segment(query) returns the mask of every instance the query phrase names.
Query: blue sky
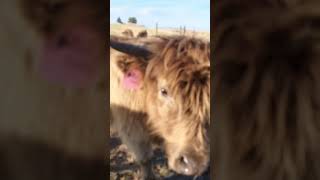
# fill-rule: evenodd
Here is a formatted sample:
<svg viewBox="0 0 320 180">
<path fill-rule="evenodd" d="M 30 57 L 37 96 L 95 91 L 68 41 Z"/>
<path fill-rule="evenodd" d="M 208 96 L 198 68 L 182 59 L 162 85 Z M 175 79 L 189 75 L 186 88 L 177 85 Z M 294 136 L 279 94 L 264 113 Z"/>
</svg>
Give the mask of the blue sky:
<svg viewBox="0 0 320 180">
<path fill-rule="evenodd" d="M 128 17 L 136 17 L 139 24 L 154 28 L 157 21 L 160 27 L 166 27 L 179 28 L 179 26 L 186 26 L 186 28 L 191 30 L 206 31 L 210 31 L 210 0 L 110 0 L 110 23 L 115 23 L 119 16 L 123 22 L 127 22 Z"/>
</svg>

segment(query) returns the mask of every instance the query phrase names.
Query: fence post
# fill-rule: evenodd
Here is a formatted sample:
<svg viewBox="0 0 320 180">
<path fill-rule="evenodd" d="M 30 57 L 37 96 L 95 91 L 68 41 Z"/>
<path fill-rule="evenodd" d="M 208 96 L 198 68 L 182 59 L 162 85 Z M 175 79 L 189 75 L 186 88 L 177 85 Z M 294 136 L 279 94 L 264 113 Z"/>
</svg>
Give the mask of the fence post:
<svg viewBox="0 0 320 180">
<path fill-rule="evenodd" d="M 156 24 L 156 35 L 158 35 L 158 21 Z"/>
</svg>

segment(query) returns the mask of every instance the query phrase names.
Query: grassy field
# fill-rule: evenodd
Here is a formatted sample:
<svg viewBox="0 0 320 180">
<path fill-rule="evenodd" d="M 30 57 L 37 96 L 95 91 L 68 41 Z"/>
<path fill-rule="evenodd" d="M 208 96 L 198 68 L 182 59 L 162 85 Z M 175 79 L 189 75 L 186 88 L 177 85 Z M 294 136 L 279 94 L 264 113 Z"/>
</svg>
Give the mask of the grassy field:
<svg viewBox="0 0 320 180">
<path fill-rule="evenodd" d="M 133 155 L 128 152 L 126 145 L 122 144 L 116 133 L 111 128 L 110 139 L 110 144 L 109 144 L 111 148 L 110 153 L 110 180 L 138 180 L 137 176 L 139 169 L 137 165 L 134 161 Z M 194 178 L 192 177 L 181 176 L 174 173 L 169 170 L 166 164 L 166 160 L 161 151 L 155 151 L 155 156 L 153 160 L 154 168 L 154 172 L 158 179 L 175 180 L 191 180 Z M 121 35 L 122 32 L 127 29 L 131 29 L 135 36 L 142 30 L 147 30 L 149 36 L 156 35 L 156 29 L 146 29 L 146 27 L 129 24 L 110 24 L 110 35 Z M 210 38 L 210 32 L 195 32 L 186 30 L 186 36 L 193 36 L 209 40 Z M 179 29 L 158 29 L 158 35 L 180 35 Z M 210 180 L 209 173 L 202 176 L 197 178 L 197 180 Z"/>
<path fill-rule="evenodd" d="M 121 35 L 122 32 L 127 29 L 131 29 L 134 33 L 134 35 L 135 35 L 139 34 L 137 33 L 143 30 L 147 30 L 149 36 L 150 35 L 156 35 L 156 29 L 155 28 L 151 29 L 149 27 L 149 29 L 142 26 L 131 24 L 110 24 L 110 34 L 115 35 Z M 185 36 L 186 35 L 189 36 L 193 36 L 209 40 L 210 38 L 210 32 L 203 32 L 188 30 L 187 28 Z M 158 34 L 157 35 L 178 35 L 182 33 L 179 31 L 181 30 L 172 28 L 173 29 L 167 29 L 159 28 L 158 30 Z"/>
</svg>

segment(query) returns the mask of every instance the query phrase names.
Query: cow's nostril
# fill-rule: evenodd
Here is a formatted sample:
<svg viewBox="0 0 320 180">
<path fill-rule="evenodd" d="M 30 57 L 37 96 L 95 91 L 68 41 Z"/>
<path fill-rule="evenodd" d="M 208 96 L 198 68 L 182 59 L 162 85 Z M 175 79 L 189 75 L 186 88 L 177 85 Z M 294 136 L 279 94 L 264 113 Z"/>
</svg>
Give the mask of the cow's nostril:
<svg viewBox="0 0 320 180">
<path fill-rule="evenodd" d="M 184 173 L 188 174 L 190 170 L 189 171 L 190 166 L 189 168 L 188 163 L 189 163 L 187 158 L 185 156 L 181 156 L 180 159 L 180 164 L 182 165 L 182 169 Z"/>
<path fill-rule="evenodd" d="M 181 156 L 180 158 L 180 162 L 186 165 L 188 164 L 188 160 L 185 156 Z"/>
<path fill-rule="evenodd" d="M 194 171 L 193 173 L 195 166 L 194 168 L 194 164 L 192 160 L 186 156 L 180 156 L 180 158 L 178 160 L 179 167 L 180 171 L 180 173 L 187 175 L 190 175 L 194 173 Z"/>
</svg>

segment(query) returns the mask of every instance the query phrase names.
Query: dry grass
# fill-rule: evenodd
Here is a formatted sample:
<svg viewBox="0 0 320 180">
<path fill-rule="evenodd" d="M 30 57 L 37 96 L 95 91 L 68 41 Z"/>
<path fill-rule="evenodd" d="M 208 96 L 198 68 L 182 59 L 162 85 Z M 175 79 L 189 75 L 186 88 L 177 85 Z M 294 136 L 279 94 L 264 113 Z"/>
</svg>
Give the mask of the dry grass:
<svg viewBox="0 0 320 180">
<path fill-rule="evenodd" d="M 127 29 L 131 29 L 134 33 L 135 37 L 140 31 L 145 30 L 147 30 L 149 36 L 150 35 L 152 36 L 157 34 L 155 28 L 151 29 L 145 28 L 145 27 L 133 24 L 110 24 L 110 34 L 113 35 L 121 35 L 122 32 Z M 198 31 L 194 32 L 194 31 L 186 30 L 186 35 L 189 36 L 193 36 L 209 40 L 210 38 L 210 32 L 200 32 Z M 158 30 L 158 34 L 156 35 L 178 35 L 180 34 L 180 30 L 178 29 L 167 29 L 159 28 Z"/>
</svg>

